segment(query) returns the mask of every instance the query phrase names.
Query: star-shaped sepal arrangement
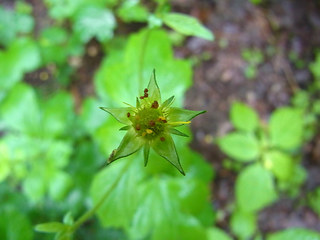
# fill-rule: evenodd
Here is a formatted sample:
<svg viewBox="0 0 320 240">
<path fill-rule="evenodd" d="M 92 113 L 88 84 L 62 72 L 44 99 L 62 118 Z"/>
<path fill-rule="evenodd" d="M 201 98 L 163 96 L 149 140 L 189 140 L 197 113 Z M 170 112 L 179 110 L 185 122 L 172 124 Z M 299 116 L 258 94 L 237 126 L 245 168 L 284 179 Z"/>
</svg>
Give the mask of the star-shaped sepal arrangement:
<svg viewBox="0 0 320 240">
<path fill-rule="evenodd" d="M 160 90 L 157 84 L 155 72 L 154 70 L 147 88 L 145 88 L 141 96 L 136 98 L 136 105 L 135 107 L 128 104 L 128 107 L 120 108 L 111 108 L 101 107 L 101 109 L 109 113 L 117 120 L 126 125 L 120 129 L 127 131 L 118 148 L 114 150 L 107 161 L 112 162 L 116 160 L 130 155 L 138 151 L 143 147 L 144 155 L 144 164 L 147 165 L 149 156 L 150 148 L 151 148 L 158 154 L 170 162 L 174 166 L 184 175 L 186 175 L 181 165 L 171 134 L 187 137 L 188 136 L 175 128 L 190 123 L 191 119 L 205 112 L 206 111 L 195 111 L 172 107 L 171 106 L 174 100 L 174 95 L 162 103 Z"/>
</svg>

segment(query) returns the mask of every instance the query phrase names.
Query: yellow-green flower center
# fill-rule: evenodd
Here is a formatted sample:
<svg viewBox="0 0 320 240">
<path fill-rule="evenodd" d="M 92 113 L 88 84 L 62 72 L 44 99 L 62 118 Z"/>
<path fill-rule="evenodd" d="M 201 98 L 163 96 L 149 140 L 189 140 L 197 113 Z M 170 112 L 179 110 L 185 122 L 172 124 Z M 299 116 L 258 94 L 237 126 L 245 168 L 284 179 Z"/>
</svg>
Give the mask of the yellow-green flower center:
<svg viewBox="0 0 320 240">
<path fill-rule="evenodd" d="M 138 135 L 148 140 L 151 140 L 157 137 L 160 137 L 165 130 L 167 121 L 165 117 L 164 118 L 164 113 L 157 107 L 159 106 L 157 101 L 154 101 L 151 106 L 147 107 L 143 107 L 137 111 L 138 112 L 129 117 L 135 130 Z"/>
</svg>

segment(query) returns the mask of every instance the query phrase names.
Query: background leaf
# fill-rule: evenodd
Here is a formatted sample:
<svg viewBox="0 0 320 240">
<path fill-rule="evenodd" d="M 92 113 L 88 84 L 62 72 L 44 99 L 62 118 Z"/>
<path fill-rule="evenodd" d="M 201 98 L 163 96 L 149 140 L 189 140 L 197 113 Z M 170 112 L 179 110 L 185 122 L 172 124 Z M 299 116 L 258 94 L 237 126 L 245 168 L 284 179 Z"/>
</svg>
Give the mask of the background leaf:
<svg viewBox="0 0 320 240">
<path fill-rule="evenodd" d="M 254 136 L 250 135 L 246 135 L 241 133 L 235 132 L 234 132 L 224 136 L 218 140 L 218 144 L 219 146 L 222 150 L 224 152 L 229 156 L 239 161 L 246 162 L 256 160 L 260 153 L 260 151 L 258 143 Z"/>
<path fill-rule="evenodd" d="M 258 211 L 259 210 L 271 203 L 277 198 L 272 177 L 270 173 L 259 164 L 254 164 L 247 167 L 241 172 L 236 181 L 235 191 L 236 195 L 236 201 L 241 210 L 248 212 Z"/>
<path fill-rule="evenodd" d="M 270 119 L 270 123 L 269 123 L 271 143 L 272 145 L 283 149 L 288 150 L 298 147 L 301 143 L 302 139 L 303 127 L 303 120 L 302 115 L 300 110 L 292 108 L 286 107 L 288 108 L 281 108 L 276 110 L 272 115 Z"/>
<path fill-rule="evenodd" d="M 230 116 L 233 126 L 239 130 L 246 131 L 250 132 L 255 130 L 258 126 L 259 120 L 257 113 L 251 108 L 244 104 L 240 102 L 234 102 L 232 105 L 230 115 Z"/>
<path fill-rule="evenodd" d="M 211 31 L 210 31 L 206 28 L 195 18 L 188 15 L 177 13 L 166 13 L 163 17 L 163 19 L 164 23 L 178 32 L 185 35 L 190 36 L 195 36 L 200 37 L 211 41 L 215 38 L 214 37 Z"/>
<path fill-rule="evenodd" d="M 291 228 L 293 229 L 289 229 L 285 230 L 270 234 L 267 236 L 267 240 L 319 240 L 320 238 L 320 234 L 317 232 L 311 230 L 299 228 Z"/>
</svg>

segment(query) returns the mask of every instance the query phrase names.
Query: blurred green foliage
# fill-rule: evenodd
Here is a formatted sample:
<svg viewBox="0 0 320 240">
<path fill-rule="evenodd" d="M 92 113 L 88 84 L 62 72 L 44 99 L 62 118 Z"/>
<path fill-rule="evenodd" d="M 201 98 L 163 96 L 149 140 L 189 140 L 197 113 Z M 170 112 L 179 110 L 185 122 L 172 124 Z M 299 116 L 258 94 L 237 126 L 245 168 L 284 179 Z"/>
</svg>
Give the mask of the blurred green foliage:
<svg viewBox="0 0 320 240">
<path fill-rule="evenodd" d="M 131 102 L 148 81 L 151 72 L 155 67 L 164 98 L 176 95 L 175 107 L 182 107 L 185 92 L 192 84 L 191 60 L 174 58 L 172 39 L 182 44 L 184 36 L 197 36 L 209 40 L 214 40 L 214 35 L 196 19 L 184 14 L 171 12 L 170 2 L 166 0 L 154 0 L 147 4 L 137 0 L 44 0 L 48 13 L 45 25 L 37 24 L 33 15 L 33 7 L 22 0 L 14 2 L 13 7 L 0 6 L 0 239 L 12 240 L 51 239 L 55 236 L 41 232 L 56 233 L 56 239 L 147 239 L 188 239 L 229 240 L 233 238 L 215 226 L 215 211 L 211 203 L 210 184 L 214 177 L 213 168 L 187 146 L 192 139 L 176 139 L 177 149 L 187 174 L 186 178 L 182 176 L 166 162 L 151 151 L 149 167 L 143 167 L 143 157 L 139 154 L 106 166 L 106 159 L 121 140 L 123 133 L 117 130 L 122 126 L 98 108 L 102 106 L 118 106 L 122 101 Z M 299 150 L 305 138 L 302 128 L 314 124 L 302 119 L 302 113 L 310 112 L 318 117 L 319 103 L 308 101 L 318 94 L 319 86 L 317 79 L 314 92 L 300 93 L 295 108 L 280 108 L 272 114 L 268 125 L 262 123 L 255 111 L 241 103 L 235 103 L 231 110 L 231 120 L 237 130 L 220 139 L 217 143 L 227 155 L 238 161 L 239 176 L 236 182 L 236 205 L 229 224 L 233 234 L 242 239 L 247 239 L 257 232 L 256 212 L 275 201 L 280 192 L 296 193 L 305 178 L 305 173 L 299 162 Z M 92 83 L 94 94 L 80 98 L 73 92 L 75 86 L 81 87 L 75 76 L 80 67 L 72 61 L 84 59 L 88 47 L 93 39 L 101 46 L 103 58 L 94 75 Z M 268 235 L 267 239 L 294 239 L 295 235 L 312 239 L 319 239 L 318 234 L 307 230 L 294 229 Z M 248 52 L 243 55 L 255 69 L 262 60 L 261 54 Z M 140 31 L 124 33 L 123 25 L 137 22 L 142 25 Z M 317 210 L 319 199 L 316 191 L 308 196 L 310 206 Z M 309 67 L 318 80 L 319 56 L 315 63 Z M 82 212 L 91 213 L 85 219 L 86 225 L 80 228 Z M 169 27 L 176 32 L 171 36 L 163 26 Z M 41 87 L 46 81 L 50 88 L 48 92 Z M 100 208 L 94 208 L 104 195 Z M 98 219 L 87 221 L 94 214 Z M 190 134 L 190 130 L 185 127 L 184 131 Z"/>
</svg>

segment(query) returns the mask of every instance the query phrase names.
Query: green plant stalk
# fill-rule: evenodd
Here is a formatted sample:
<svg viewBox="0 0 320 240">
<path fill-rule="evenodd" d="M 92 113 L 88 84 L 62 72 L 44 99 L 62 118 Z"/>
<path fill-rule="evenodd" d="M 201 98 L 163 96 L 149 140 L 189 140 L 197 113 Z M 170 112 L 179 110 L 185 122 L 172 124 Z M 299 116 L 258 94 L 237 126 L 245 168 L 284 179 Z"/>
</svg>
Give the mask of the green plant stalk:
<svg viewBox="0 0 320 240">
<path fill-rule="evenodd" d="M 74 232 L 86 221 L 94 215 L 96 211 L 100 208 L 106 199 L 114 189 L 117 185 L 123 174 L 119 174 L 116 179 L 111 186 L 104 194 L 94 207 L 86 212 L 70 227 L 70 231 L 73 232 Z M 122 173 L 126 171 L 128 169 L 130 161 L 127 161 L 127 163 L 123 168 L 121 172 Z"/>
<path fill-rule="evenodd" d="M 150 34 L 152 29 L 148 29 L 146 32 L 146 33 L 143 40 L 142 45 L 139 61 L 139 66 L 138 70 L 139 78 L 139 88 L 138 92 L 140 89 L 143 89 L 143 71 L 144 63 L 145 53 L 146 49 Z M 139 96 L 139 92 L 138 93 Z"/>
</svg>

